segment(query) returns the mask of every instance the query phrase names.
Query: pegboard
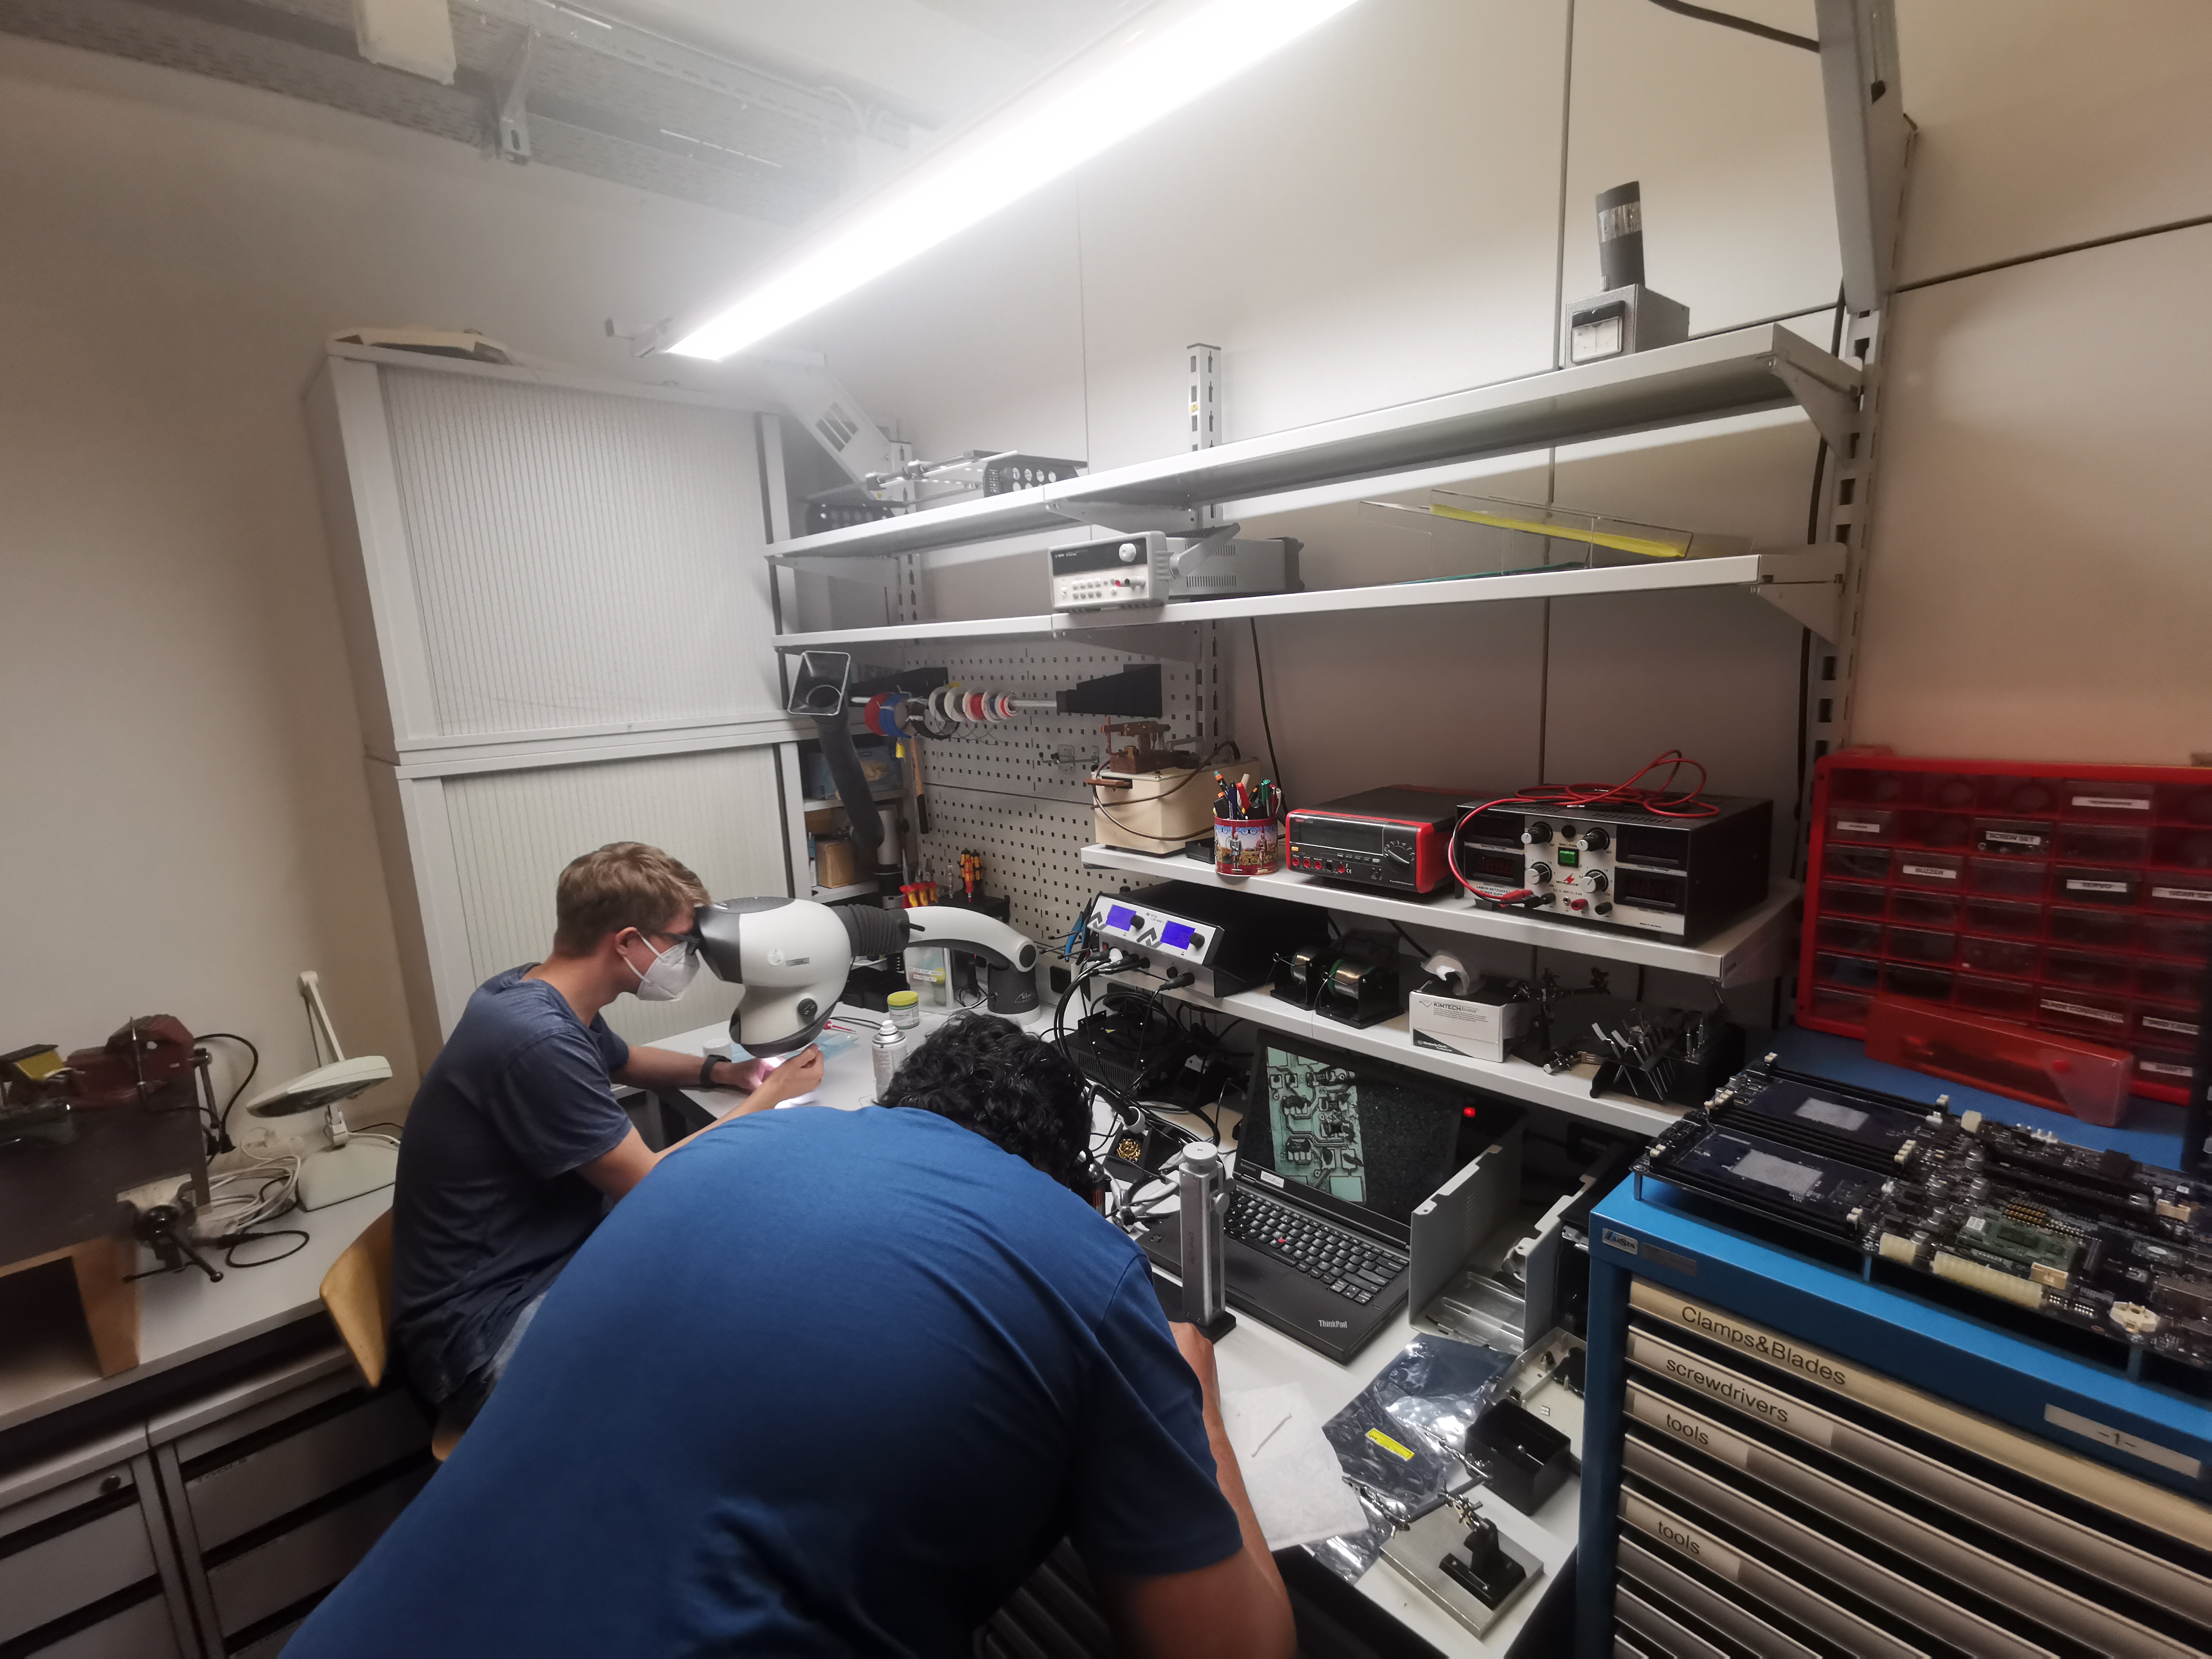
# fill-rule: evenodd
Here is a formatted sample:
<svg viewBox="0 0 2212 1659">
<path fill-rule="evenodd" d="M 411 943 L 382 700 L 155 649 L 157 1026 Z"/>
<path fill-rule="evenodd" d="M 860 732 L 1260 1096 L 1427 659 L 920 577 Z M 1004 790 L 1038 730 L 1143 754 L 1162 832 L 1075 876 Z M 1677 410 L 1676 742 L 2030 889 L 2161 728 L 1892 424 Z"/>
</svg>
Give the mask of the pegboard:
<svg viewBox="0 0 2212 1659">
<path fill-rule="evenodd" d="M 1091 793 L 1083 781 L 1100 758 L 1105 716 L 1029 714 L 997 726 L 965 726 L 950 738 L 921 738 L 918 744 L 932 829 L 920 842 L 931 876 L 944 887 L 957 885 L 963 850 L 982 855 L 986 890 L 1012 896 L 1012 924 L 1042 944 L 1055 945 L 1067 935 L 1081 907 L 1114 879 L 1081 866 L 1080 851 L 1093 841 Z M 1203 752 L 1231 732 L 1217 628 L 1193 626 L 1189 660 L 1066 641 L 979 642 L 948 649 L 921 645 L 904 647 L 906 661 L 883 668 L 944 666 L 952 680 L 975 690 L 1039 698 L 1138 663 L 1160 662 L 1164 720 L 1177 744 Z"/>
</svg>

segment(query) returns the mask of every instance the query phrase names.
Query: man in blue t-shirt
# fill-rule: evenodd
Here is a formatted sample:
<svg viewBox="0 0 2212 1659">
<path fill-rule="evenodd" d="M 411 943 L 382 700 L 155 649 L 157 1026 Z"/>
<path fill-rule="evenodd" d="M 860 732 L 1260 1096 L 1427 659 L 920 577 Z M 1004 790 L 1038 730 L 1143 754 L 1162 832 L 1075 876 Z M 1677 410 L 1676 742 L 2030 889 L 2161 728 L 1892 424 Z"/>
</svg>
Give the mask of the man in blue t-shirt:
<svg viewBox="0 0 2212 1659">
<path fill-rule="evenodd" d="M 698 968 L 693 909 L 708 897 L 696 874 L 655 848 L 620 842 L 574 860 L 558 878 L 554 950 L 543 963 L 506 970 L 479 987 L 418 1089 L 402 1136 L 393 1206 L 392 1340 L 410 1384 L 441 1412 L 441 1430 L 456 1432 L 480 1409 L 545 1291 L 605 1213 L 667 1154 L 650 1151 L 611 1091 L 614 1082 L 647 1088 L 730 1087 L 753 1091 L 732 1116 L 765 1108 L 818 1083 L 822 1057 L 811 1048 L 769 1073 L 760 1061 L 742 1066 L 626 1043 L 607 1028 L 599 1011 L 626 991 L 650 1001 L 681 995 Z"/>
<path fill-rule="evenodd" d="M 973 1633 L 1064 1536 L 1085 1559 L 1125 1651 L 1287 1658 L 1295 1643 L 1287 1600 L 1244 1492 L 1222 1424 L 1210 1347 L 1192 1328 L 1164 1321 L 1141 1252 L 1085 1200 L 1087 1117 L 1079 1079 L 1057 1052 L 1000 1018 L 973 1014 L 950 1020 L 907 1060 L 878 1109 L 806 1108 L 757 1115 L 690 1145 L 610 1218 L 563 1273 L 515 1352 L 507 1379 L 449 1462 L 287 1644 L 287 1659 L 444 1659 L 501 1652 L 553 1659 L 713 1655 L 971 1655 Z"/>
</svg>

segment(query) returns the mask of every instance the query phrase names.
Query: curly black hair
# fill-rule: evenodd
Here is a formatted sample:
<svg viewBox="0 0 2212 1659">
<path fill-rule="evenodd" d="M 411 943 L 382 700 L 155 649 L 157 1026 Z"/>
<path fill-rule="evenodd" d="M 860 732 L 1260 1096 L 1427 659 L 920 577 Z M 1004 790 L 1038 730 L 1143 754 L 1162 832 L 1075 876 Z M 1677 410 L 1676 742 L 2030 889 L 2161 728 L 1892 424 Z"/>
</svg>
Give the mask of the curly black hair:
<svg viewBox="0 0 2212 1659">
<path fill-rule="evenodd" d="M 954 1015 L 919 1046 L 894 1074 L 883 1103 L 886 1107 L 921 1107 L 968 1127 L 1062 1183 L 1080 1191 L 1087 1148 L 1085 1094 L 1079 1074 L 1054 1048 L 1002 1017 L 972 1013 Z"/>
</svg>

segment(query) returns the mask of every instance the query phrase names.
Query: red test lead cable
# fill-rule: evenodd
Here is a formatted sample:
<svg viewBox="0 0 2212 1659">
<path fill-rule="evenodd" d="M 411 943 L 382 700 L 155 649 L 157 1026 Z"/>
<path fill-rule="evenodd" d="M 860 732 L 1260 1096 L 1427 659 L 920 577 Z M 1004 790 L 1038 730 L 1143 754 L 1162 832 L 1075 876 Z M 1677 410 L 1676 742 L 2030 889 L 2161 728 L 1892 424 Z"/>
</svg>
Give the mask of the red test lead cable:
<svg viewBox="0 0 2212 1659">
<path fill-rule="evenodd" d="M 1600 806 L 1632 807 L 1662 817 L 1693 818 L 1717 816 L 1721 808 L 1702 799 L 1707 774 L 1702 763 L 1672 749 L 1655 757 L 1625 781 L 1610 786 L 1589 783 L 1559 786 L 1534 786 L 1513 795 L 1494 799 L 1469 810 L 1458 822 L 1447 848 L 1449 867 L 1462 889 L 1480 900 L 1501 907 L 1535 896 L 1531 890 L 1522 888 L 1492 893 L 1468 879 L 1458 865 L 1457 848 L 1467 823 L 1483 812 L 1500 805 L 1529 805 L 1553 809 Z M 1698 774 L 1696 786 L 1680 793 L 1673 793 L 1675 775 L 1686 765 Z M 1638 781 L 1662 766 L 1668 768 L 1668 780 L 1658 788 L 1637 788 Z"/>
</svg>

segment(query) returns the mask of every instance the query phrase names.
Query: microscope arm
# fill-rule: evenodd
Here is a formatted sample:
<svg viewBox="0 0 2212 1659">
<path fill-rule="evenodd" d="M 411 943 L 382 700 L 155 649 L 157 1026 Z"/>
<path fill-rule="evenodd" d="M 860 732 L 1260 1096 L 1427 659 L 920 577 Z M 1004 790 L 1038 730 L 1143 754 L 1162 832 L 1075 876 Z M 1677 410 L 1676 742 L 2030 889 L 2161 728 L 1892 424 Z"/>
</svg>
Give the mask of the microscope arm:
<svg viewBox="0 0 2212 1659">
<path fill-rule="evenodd" d="M 1034 942 L 1004 922 L 976 911 L 951 906 L 935 905 L 890 914 L 905 922 L 909 931 L 908 945 L 950 946 L 979 956 L 992 967 L 1029 972 L 1035 969 L 1037 947 Z"/>
</svg>

